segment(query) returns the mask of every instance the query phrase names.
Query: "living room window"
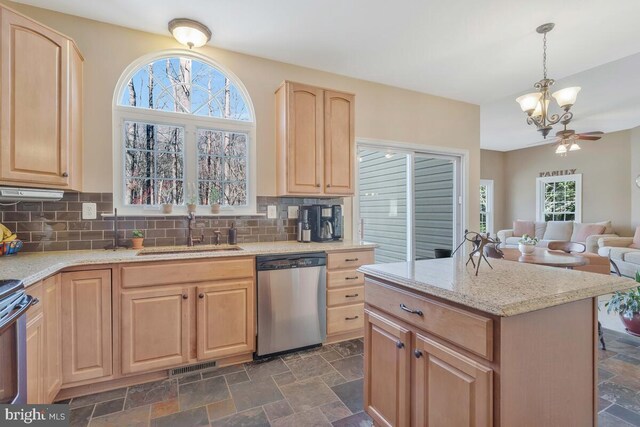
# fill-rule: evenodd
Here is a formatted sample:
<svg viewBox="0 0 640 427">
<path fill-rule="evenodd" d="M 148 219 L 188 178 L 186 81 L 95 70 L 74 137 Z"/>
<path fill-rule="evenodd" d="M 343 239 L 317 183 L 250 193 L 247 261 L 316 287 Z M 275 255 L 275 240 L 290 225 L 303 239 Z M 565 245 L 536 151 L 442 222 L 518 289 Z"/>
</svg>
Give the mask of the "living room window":
<svg viewBox="0 0 640 427">
<path fill-rule="evenodd" d="M 204 206 L 217 202 L 222 206 L 225 214 L 255 214 L 255 124 L 253 108 L 247 92 L 236 77 L 204 56 L 181 50 L 146 56 L 133 64 L 123 73 L 114 96 L 114 207 L 129 215 L 144 214 L 157 209 L 162 204 L 173 204 L 176 215 L 187 211 L 184 203 L 196 203 L 201 214 L 211 212 Z M 213 194 L 218 200 L 211 200 Z"/>
<path fill-rule="evenodd" d="M 484 180 L 480 179 L 480 233 L 494 233 L 493 226 L 494 219 L 493 206 L 493 192 L 494 180 Z"/>
<path fill-rule="evenodd" d="M 581 209 L 582 177 L 581 173 L 572 175 L 541 177 L 537 178 L 537 221 L 572 221 L 581 222 Z"/>
</svg>

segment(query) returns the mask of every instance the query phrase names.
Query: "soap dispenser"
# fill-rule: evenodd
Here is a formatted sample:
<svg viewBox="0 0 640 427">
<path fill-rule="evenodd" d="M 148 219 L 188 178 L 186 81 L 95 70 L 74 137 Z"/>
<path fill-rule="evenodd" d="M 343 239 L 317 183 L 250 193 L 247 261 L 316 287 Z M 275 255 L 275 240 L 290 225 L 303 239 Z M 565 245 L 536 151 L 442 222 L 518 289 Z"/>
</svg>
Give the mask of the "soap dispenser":
<svg viewBox="0 0 640 427">
<path fill-rule="evenodd" d="M 234 221 L 231 225 L 230 229 L 228 231 L 228 244 L 233 245 L 237 244 L 237 228 L 236 230 L 235 225 Z"/>
</svg>

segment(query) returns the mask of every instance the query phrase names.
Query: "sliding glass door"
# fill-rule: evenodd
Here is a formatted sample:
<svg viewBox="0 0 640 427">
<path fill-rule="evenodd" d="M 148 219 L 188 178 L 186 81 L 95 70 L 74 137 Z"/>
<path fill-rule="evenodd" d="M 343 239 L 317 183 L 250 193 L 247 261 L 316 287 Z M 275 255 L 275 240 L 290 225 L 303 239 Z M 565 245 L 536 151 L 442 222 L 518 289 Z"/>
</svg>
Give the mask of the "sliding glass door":
<svg viewBox="0 0 640 427">
<path fill-rule="evenodd" d="M 460 157 L 439 155 L 399 148 L 358 144 L 358 193 L 356 203 L 357 228 L 363 240 L 377 243 L 376 261 L 381 263 L 421 259 L 435 258 L 435 249 L 452 249 L 459 233 L 461 208 L 458 202 L 460 179 Z"/>
</svg>

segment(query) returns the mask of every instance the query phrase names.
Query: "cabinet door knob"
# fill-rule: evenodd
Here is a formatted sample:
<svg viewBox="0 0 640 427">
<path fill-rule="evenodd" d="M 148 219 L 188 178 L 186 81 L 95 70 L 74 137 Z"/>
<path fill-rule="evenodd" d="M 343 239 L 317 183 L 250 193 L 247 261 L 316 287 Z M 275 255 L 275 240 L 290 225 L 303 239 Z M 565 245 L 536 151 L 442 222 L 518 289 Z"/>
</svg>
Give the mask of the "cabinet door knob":
<svg viewBox="0 0 640 427">
<path fill-rule="evenodd" d="M 400 349 L 404 348 L 404 343 L 399 340 L 396 342 L 396 346 L 399 350 Z"/>
<path fill-rule="evenodd" d="M 331 184 L 327 184 L 326 187 L 329 188 L 331 187 Z"/>
<path fill-rule="evenodd" d="M 204 293 L 201 293 L 197 296 L 201 299 L 204 299 L 205 296 Z"/>
<path fill-rule="evenodd" d="M 66 177 L 65 178 L 69 176 L 67 172 L 63 172 L 62 175 L 62 177 Z"/>
<path fill-rule="evenodd" d="M 187 298 L 188 300 L 188 294 L 182 294 L 182 298 L 186 300 Z"/>
<path fill-rule="evenodd" d="M 317 189 L 318 188 L 322 186 L 318 183 L 319 184 L 316 184 Z"/>
<path fill-rule="evenodd" d="M 420 358 L 421 357 L 423 353 L 419 350 L 415 349 L 417 350 L 414 350 L 414 355 L 416 358 Z"/>
</svg>

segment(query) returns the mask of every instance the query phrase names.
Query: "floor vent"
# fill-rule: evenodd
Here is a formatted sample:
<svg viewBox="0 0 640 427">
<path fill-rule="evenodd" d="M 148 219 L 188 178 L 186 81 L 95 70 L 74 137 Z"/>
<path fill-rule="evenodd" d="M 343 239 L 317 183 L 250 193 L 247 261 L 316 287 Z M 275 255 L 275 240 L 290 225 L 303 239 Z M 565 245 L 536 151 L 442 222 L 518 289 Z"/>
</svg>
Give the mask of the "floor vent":
<svg viewBox="0 0 640 427">
<path fill-rule="evenodd" d="M 212 362 L 207 362 L 188 366 L 179 368 L 173 369 L 169 371 L 169 376 L 172 377 L 178 376 L 193 372 L 206 370 L 217 367 L 217 361 L 210 361 Z"/>
</svg>

